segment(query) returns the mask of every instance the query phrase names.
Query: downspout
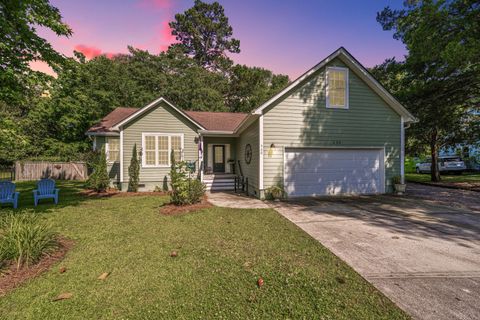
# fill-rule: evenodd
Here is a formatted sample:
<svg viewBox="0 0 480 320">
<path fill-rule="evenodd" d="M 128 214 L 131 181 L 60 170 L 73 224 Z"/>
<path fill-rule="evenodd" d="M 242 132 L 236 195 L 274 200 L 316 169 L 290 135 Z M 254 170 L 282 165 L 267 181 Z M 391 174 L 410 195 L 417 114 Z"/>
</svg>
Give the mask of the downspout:
<svg viewBox="0 0 480 320">
<path fill-rule="evenodd" d="M 201 133 L 199 133 L 199 144 L 198 151 L 199 165 L 200 177 L 200 181 L 203 182 L 204 178 L 204 172 L 203 167 L 204 169 L 204 162 L 203 164 L 204 159 L 203 154 L 204 152 L 203 137 Z"/>
<path fill-rule="evenodd" d="M 259 118 L 259 197 L 263 199 L 264 180 L 263 182 L 264 172 L 264 163 L 263 146 L 264 142 L 263 135 L 263 113 Z"/>
<path fill-rule="evenodd" d="M 400 159 L 401 165 L 400 169 L 401 183 L 404 184 L 405 182 L 405 126 L 404 119 L 405 118 L 401 117 L 401 127 L 400 146 Z"/>
<path fill-rule="evenodd" d="M 124 129 L 120 128 L 120 188 L 121 190 L 124 179 L 124 167 L 123 162 L 124 164 L 123 153 L 123 141 L 124 143 L 123 134 L 123 130 Z"/>
</svg>

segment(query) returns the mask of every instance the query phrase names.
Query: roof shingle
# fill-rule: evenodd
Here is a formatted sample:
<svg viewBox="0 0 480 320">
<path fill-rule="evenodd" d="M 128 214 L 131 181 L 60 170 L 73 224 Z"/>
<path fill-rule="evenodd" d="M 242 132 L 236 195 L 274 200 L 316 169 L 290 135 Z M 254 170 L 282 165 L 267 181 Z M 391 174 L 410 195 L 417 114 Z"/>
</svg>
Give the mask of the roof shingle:
<svg viewBox="0 0 480 320">
<path fill-rule="evenodd" d="M 248 114 L 244 113 L 216 112 L 192 111 L 184 111 L 185 113 L 189 117 L 202 126 L 207 130 L 218 131 L 234 131 L 241 122 L 246 118 Z M 136 112 L 141 109 L 135 108 L 118 107 L 104 117 L 101 121 L 90 128 L 87 132 L 90 133 L 107 133 L 112 132 L 111 128 Z"/>
<path fill-rule="evenodd" d="M 218 112 L 191 111 L 184 111 L 187 115 L 204 127 L 206 130 L 219 131 L 234 131 L 241 122 L 246 118 L 248 114 L 244 113 Z"/>
<path fill-rule="evenodd" d="M 113 132 L 109 129 L 113 126 L 122 121 L 140 109 L 134 108 L 118 107 L 111 112 L 107 115 L 99 122 L 91 127 L 87 132 L 90 133 L 102 133 Z"/>
</svg>

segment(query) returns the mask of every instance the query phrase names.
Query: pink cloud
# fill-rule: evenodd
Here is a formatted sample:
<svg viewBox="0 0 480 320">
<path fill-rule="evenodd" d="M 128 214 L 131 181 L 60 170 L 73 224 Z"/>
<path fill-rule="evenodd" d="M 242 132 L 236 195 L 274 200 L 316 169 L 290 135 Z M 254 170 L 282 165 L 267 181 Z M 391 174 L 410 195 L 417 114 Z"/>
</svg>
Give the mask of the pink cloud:
<svg viewBox="0 0 480 320">
<path fill-rule="evenodd" d="M 98 56 L 103 55 L 109 59 L 111 59 L 117 55 L 119 55 L 117 53 L 107 52 L 102 52 L 102 50 L 96 47 L 92 46 L 80 45 L 76 45 L 73 50 L 83 53 L 87 59 L 92 59 Z"/>
<path fill-rule="evenodd" d="M 158 31 L 159 37 L 160 47 L 160 51 L 164 51 L 167 50 L 170 45 L 177 42 L 176 40 L 176 36 L 172 35 L 172 29 L 169 25 L 169 21 L 163 21 Z"/>
<path fill-rule="evenodd" d="M 102 54 L 102 52 L 100 49 L 93 46 L 80 45 L 76 45 L 74 48 L 74 50 L 80 52 L 84 54 L 87 59 L 91 59 L 96 57 Z"/>
<path fill-rule="evenodd" d="M 154 9 L 167 9 L 172 7 L 173 5 L 173 0 L 140 0 L 138 3 L 140 7 L 149 9 L 153 8 Z"/>
<path fill-rule="evenodd" d="M 163 41 L 170 43 L 170 44 L 176 41 L 176 36 L 172 35 L 172 29 L 169 25 L 169 21 L 163 21 L 162 24 L 161 34 Z"/>
</svg>

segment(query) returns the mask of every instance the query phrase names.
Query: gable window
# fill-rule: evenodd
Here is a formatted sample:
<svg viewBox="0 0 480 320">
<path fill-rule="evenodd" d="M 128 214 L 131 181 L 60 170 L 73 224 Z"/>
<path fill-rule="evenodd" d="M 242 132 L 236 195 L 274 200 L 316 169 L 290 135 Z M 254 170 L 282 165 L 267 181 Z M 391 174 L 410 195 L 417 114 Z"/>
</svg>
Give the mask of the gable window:
<svg viewBox="0 0 480 320">
<path fill-rule="evenodd" d="M 170 156 L 170 151 L 173 150 L 175 159 L 179 161 L 183 160 L 183 134 L 174 134 L 152 133 L 142 133 L 142 150 L 143 148 L 142 165 L 145 167 L 167 167 L 171 165 Z"/>
<path fill-rule="evenodd" d="M 106 146 L 105 148 L 107 160 L 110 162 L 115 162 L 119 161 L 120 156 L 120 152 L 119 139 L 117 138 L 107 137 L 106 140 Z"/>
<path fill-rule="evenodd" d="M 326 74 L 326 108 L 335 108 L 348 109 L 349 105 L 348 104 L 348 69 L 339 67 L 327 67 Z"/>
</svg>

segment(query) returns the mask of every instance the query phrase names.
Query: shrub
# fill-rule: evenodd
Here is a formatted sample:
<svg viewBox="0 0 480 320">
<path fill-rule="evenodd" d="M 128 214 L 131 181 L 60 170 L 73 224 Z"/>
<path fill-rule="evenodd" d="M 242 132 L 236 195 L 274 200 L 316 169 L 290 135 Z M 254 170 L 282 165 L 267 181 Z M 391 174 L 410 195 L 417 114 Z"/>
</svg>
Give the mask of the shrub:
<svg viewBox="0 0 480 320">
<path fill-rule="evenodd" d="M 186 205 L 195 203 L 200 202 L 205 192 L 205 186 L 198 179 L 194 179 L 190 178 L 190 172 L 185 161 L 176 162 L 175 160 L 173 150 L 171 156 L 171 163 L 170 178 L 171 190 L 170 194 L 171 198 L 171 203 L 178 205 Z"/>
<path fill-rule="evenodd" d="M 280 199 L 284 197 L 285 193 L 283 188 L 279 186 L 272 186 L 266 189 L 266 198 L 271 200 Z"/>
<path fill-rule="evenodd" d="M 189 203 L 196 203 L 200 202 L 205 193 L 205 186 L 200 180 L 196 179 L 189 179 L 191 180 L 189 184 Z"/>
<path fill-rule="evenodd" d="M 129 173 L 129 180 L 128 191 L 135 192 L 139 191 L 138 190 L 139 184 L 139 179 L 140 165 L 139 160 L 137 155 L 137 151 L 136 144 L 134 144 L 130 165 L 128 169 Z"/>
<path fill-rule="evenodd" d="M 103 147 L 100 152 L 95 153 L 95 155 L 91 158 L 89 166 L 91 167 L 93 171 L 89 177 L 87 181 L 87 186 L 97 192 L 102 192 L 106 191 L 110 184 L 110 180 L 108 174 L 107 167 L 107 163 L 105 150 Z"/>
<path fill-rule="evenodd" d="M 35 263 L 45 254 L 52 251 L 57 248 L 58 244 L 56 240 L 57 234 L 51 231 L 50 226 L 39 221 L 38 217 L 31 213 L 9 214 L 0 220 L 0 263 L 3 264 L 9 261 L 15 262 L 17 269 L 24 265 L 28 266 Z"/>
</svg>

